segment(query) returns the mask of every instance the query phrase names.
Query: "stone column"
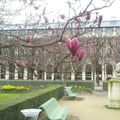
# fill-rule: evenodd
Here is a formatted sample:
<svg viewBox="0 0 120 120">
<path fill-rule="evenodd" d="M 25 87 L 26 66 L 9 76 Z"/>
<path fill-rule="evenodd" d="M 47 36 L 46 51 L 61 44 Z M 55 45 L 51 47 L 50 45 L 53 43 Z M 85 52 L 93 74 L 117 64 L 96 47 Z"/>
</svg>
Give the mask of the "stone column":
<svg viewBox="0 0 120 120">
<path fill-rule="evenodd" d="M 105 79 L 105 66 L 106 65 L 102 64 L 102 81 L 106 80 Z"/>
<path fill-rule="evenodd" d="M 37 80 L 37 74 L 38 76 L 37 71 L 38 70 L 34 70 L 33 79 L 33 80 Z"/>
<path fill-rule="evenodd" d="M 104 64 L 102 64 L 102 81 L 103 81 L 107 80 L 106 69 L 106 65 Z"/>
<path fill-rule="evenodd" d="M 8 80 L 9 78 L 9 72 L 8 68 L 6 68 L 6 72 L 5 79 Z"/>
<path fill-rule="evenodd" d="M 64 80 L 64 74 L 62 72 L 61 78 L 63 82 Z"/>
<path fill-rule="evenodd" d="M 16 66 L 15 70 L 14 79 L 17 80 L 18 80 L 18 68 Z"/>
<path fill-rule="evenodd" d="M 108 107 L 113 108 L 119 108 L 120 110 L 120 78 L 119 76 L 116 80 L 115 78 L 110 80 L 109 79 L 108 86 L 108 96 L 109 100 L 108 103 Z"/>
<path fill-rule="evenodd" d="M 47 74 L 48 73 L 44 72 L 44 80 L 47 80 Z"/>
<path fill-rule="evenodd" d="M 86 80 L 86 76 L 85 65 L 84 65 L 82 69 L 82 80 L 85 81 Z"/>
<path fill-rule="evenodd" d="M 54 73 L 52 73 L 51 76 L 52 81 L 54 81 Z"/>
<path fill-rule="evenodd" d="M 91 81 L 92 79 L 95 83 L 96 81 L 96 72 L 94 68 L 94 65 L 92 63 L 91 72 Z"/>
<path fill-rule="evenodd" d="M 24 68 L 24 74 L 23 79 L 26 80 L 27 80 L 27 72 L 28 72 L 27 68 Z"/>
<path fill-rule="evenodd" d="M 91 78 L 92 82 L 94 79 L 94 75 L 92 67 L 91 68 Z"/>
<path fill-rule="evenodd" d="M 96 72 L 95 70 L 94 77 L 94 81 L 96 81 L 96 75 L 97 77 Z"/>
<path fill-rule="evenodd" d="M 71 80 L 74 81 L 75 81 L 75 72 L 71 72 Z"/>
<path fill-rule="evenodd" d="M 112 65 L 113 66 L 113 70 L 112 77 L 116 77 L 115 68 L 115 67 L 116 66 Z"/>
<path fill-rule="evenodd" d="M 107 72 L 106 64 L 105 65 L 105 81 L 107 81 L 107 73 L 106 70 Z"/>
</svg>

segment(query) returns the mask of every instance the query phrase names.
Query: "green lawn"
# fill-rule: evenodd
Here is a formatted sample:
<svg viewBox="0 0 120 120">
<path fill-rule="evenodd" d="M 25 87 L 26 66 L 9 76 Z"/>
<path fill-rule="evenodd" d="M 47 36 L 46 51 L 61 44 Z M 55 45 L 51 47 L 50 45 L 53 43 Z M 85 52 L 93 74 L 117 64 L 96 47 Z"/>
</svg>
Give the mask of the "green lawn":
<svg viewBox="0 0 120 120">
<path fill-rule="evenodd" d="M 1 102 L 5 101 L 3 102 L 8 101 L 22 95 L 24 94 L 17 94 L 11 93 L 13 94 L 7 93 L 0 93 L 0 102 Z"/>
<path fill-rule="evenodd" d="M 39 86 L 39 87 L 37 86 L 37 87 L 35 87 L 35 88 L 33 87 L 33 88 L 30 88 L 30 90 L 29 91 L 25 91 L 20 93 L 11 93 L 9 92 L 9 93 L 4 93 L 0 91 L 0 104 L 7 102 L 17 99 L 17 98 L 20 99 L 32 93 L 34 94 L 37 93 L 37 91 L 39 91 L 40 90 L 40 91 L 44 91 L 45 88 L 47 88 L 47 87 L 51 87 L 50 85 L 43 86 L 41 85 L 41 86 Z M 53 87 L 53 86 L 52 86 Z M 41 90 L 40 89 L 41 89 Z"/>
</svg>

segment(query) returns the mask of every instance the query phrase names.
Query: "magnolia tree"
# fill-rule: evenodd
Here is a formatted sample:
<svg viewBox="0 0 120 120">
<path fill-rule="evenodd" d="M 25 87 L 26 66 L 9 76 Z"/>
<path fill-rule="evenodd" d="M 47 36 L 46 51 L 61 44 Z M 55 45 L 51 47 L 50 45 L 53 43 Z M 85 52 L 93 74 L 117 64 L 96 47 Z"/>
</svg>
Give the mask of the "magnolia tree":
<svg viewBox="0 0 120 120">
<path fill-rule="evenodd" d="M 10 79 L 14 79 L 13 78 L 15 71 L 15 66 L 18 66 L 20 73 L 19 77 L 23 79 L 23 69 L 24 67 L 28 68 L 28 78 L 32 80 L 33 74 L 39 76 L 46 71 L 47 65 L 52 65 L 53 72 L 55 72 L 61 63 L 68 63 L 61 68 L 60 73 L 64 73 L 68 67 L 68 66 L 72 65 L 72 71 L 71 72 L 76 70 L 83 64 L 82 59 L 87 59 L 87 52 L 83 44 L 84 41 L 81 42 L 81 36 L 85 34 L 88 30 L 84 30 L 84 27 L 90 28 L 95 26 L 100 27 L 102 20 L 102 15 L 97 12 L 101 9 L 111 6 L 114 0 L 100 0 L 99 2 L 102 4 L 98 4 L 98 1 L 90 0 L 82 3 L 82 1 L 78 0 L 70 0 L 65 1 L 68 6 L 68 14 L 58 13 L 56 22 L 54 17 L 53 20 L 54 26 L 49 25 L 50 18 L 48 17 L 50 13 L 48 12 L 46 7 L 44 1 L 24 0 L 19 1 L 24 7 L 11 11 L 5 6 L 8 2 L 3 0 L 2 3 L 1 11 L 3 11 L 1 19 L 1 24 L 2 28 L 0 44 L 1 65 L 5 68 L 6 62 L 9 66 L 9 71 L 11 74 Z M 13 20 L 13 24 L 9 24 L 8 18 L 12 16 L 16 17 L 20 15 L 23 10 L 29 7 L 29 16 L 20 24 L 15 25 Z M 15 27 L 12 32 L 10 26 Z M 5 32 L 6 28 L 8 30 Z M 54 23 L 57 22 L 57 24 Z"/>
</svg>

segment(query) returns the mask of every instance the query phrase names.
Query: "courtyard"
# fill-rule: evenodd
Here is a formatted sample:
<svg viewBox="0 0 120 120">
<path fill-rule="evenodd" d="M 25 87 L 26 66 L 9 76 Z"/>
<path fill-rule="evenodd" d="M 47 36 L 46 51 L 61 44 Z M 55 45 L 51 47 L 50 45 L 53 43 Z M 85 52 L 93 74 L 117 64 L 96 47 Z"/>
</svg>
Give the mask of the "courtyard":
<svg viewBox="0 0 120 120">
<path fill-rule="evenodd" d="M 68 115 L 66 120 L 120 120 L 120 109 L 109 109 L 106 107 L 108 100 L 107 96 L 107 92 L 94 92 L 91 94 L 78 94 L 77 98 L 74 100 L 69 100 L 67 96 L 63 96 L 59 101 L 59 102 L 61 106 L 65 106 L 69 107 L 70 111 Z M 39 119 L 40 120 L 47 120 L 46 117 L 44 113 L 42 114 L 41 112 Z"/>
<path fill-rule="evenodd" d="M 120 110 L 110 109 L 106 108 L 105 106 L 107 103 L 108 99 L 106 95 L 98 95 L 92 94 L 94 95 L 80 95 L 81 98 L 84 98 L 79 101 L 80 100 L 71 101 L 64 99 L 64 97 L 59 101 L 61 105 L 65 106 L 69 106 L 70 110 L 71 120 L 73 119 L 74 120 L 120 120 Z M 68 119 L 70 120 L 70 118 Z"/>
<path fill-rule="evenodd" d="M 120 120 L 120 17 L 118 14 L 120 1 L 116 0 L 100 0 L 99 2 L 94 0 L 85 1 L 79 0 L 61 0 L 57 1 L 45 0 L 0 0 L 0 12 L 1 10 L 0 19 L 0 120 L 49 120 L 71 120 Z M 48 115 L 45 109 L 40 108 L 43 104 L 52 99 L 56 101 L 47 105 L 50 114 Z M 30 116 L 26 116 L 21 111 L 26 109 Z M 74 92 L 70 97 L 66 90 Z M 36 114 L 35 115 L 30 112 L 31 108 Z M 69 108 L 69 113 L 67 108 L 59 107 L 61 106 Z M 54 102 L 59 104 L 54 106 Z M 76 98 L 71 100 L 69 97 Z M 112 108 L 107 108 L 107 105 Z M 36 108 L 38 112 L 35 111 Z"/>
</svg>

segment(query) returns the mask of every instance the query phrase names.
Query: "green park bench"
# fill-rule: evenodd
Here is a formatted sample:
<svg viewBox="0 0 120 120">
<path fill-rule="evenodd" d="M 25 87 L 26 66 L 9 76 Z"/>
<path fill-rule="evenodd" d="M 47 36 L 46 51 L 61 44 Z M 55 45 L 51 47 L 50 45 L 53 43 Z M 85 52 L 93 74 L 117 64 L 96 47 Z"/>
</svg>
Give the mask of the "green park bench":
<svg viewBox="0 0 120 120">
<path fill-rule="evenodd" d="M 72 98 L 76 98 L 77 94 L 75 93 L 71 90 L 73 88 L 71 87 L 65 87 L 65 92 L 67 93 L 68 97 Z"/>
<path fill-rule="evenodd" d="M 46 114 L 48 119 L 51 120 L 65 120 L 68 114 L 69 110 L 67 107 L 62 107 L 60 106 L 55 98 L 52 98 L 50 99 L 39 107 L 41 109 L 44 111 L 45 111 Z"/>
</svg>

